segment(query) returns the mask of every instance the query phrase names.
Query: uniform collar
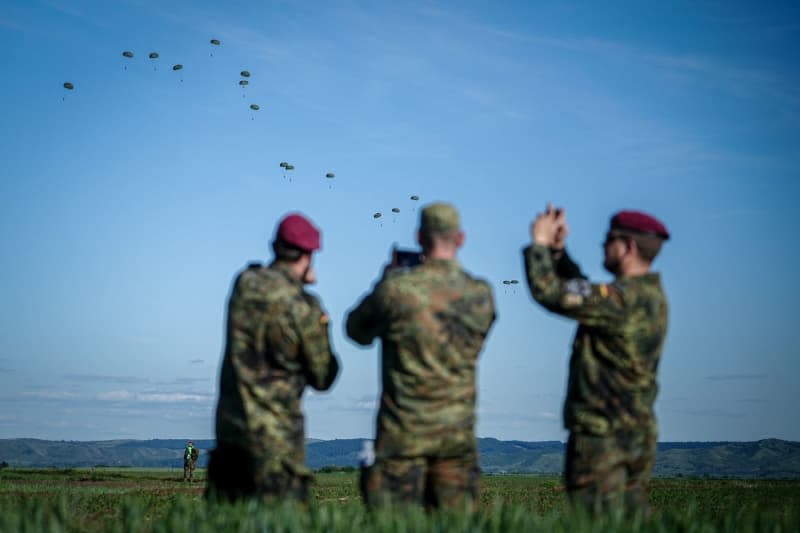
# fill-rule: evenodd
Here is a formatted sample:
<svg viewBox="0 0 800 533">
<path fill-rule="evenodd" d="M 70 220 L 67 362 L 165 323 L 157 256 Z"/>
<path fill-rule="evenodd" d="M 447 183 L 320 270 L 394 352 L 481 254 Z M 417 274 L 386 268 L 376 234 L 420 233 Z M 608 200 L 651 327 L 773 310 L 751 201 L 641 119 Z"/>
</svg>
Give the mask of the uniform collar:
<svg viewBox="0 0 800 533">
<path fill-rule="evenodd" d="M 621 281 L 632 282 L 646 284 L 660 284 L 660 274 L 657 272 L 650 272 L 637 276 L 623 276 L 618 279 Z"/>
<path fill-rule="evenodd" d="M 459 262 L 455 259 L 426 259 L 422 265 L 430 268 L 450 270 L 459 270 L 460 266 Z"/>
</svg>

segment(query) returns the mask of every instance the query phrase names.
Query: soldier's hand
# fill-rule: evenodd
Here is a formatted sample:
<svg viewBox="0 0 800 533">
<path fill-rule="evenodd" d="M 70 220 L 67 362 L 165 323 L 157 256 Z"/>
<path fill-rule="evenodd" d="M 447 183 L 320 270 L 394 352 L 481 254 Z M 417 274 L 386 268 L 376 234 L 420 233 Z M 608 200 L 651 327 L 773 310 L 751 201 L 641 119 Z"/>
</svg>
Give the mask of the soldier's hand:
<svg viewBox="0 0 800 533">
<path fill-rule="evenodd" d="M 566 238 L 569 232 L 569 228 L 566 219 L 565 210 L 559 207 L 556 211 L 556 221 L 558 226 L 555 235 L 551 248 L 557 250 L 563 250 L 565 247 Z"/>
<path fill-rule="evenodd" d="M 556 236 L 563 223 L 552 204 L 548 203 L 547 207 L 544 213 L 539 213 L 531 225 L 531 238 L 534 243 L 550 247 L 553 247 L 556 242 Z"/>
</svg>

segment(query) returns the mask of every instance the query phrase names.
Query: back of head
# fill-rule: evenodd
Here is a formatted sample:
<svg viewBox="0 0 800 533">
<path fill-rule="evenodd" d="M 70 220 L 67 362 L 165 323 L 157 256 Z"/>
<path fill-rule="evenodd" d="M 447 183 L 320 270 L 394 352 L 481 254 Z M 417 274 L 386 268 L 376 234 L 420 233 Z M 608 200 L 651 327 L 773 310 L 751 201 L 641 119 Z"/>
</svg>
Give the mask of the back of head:
<svg viewBox="0 0 800 533">
<path fill-rule="evenodd" d="M 461 232 L 460 218 L 457 210 L 452 204 L 441 202 L 430 204 L 423 208 L 420 215 L 419 232 L 419 237 L 420 243 L 425 250 L 429 250 L 438 244 L 456 244 L 457 239 Z"/>
<path fill-rule="evenodd" d="M 640 211 L 624 210 L 615 214 L 610 220 L 609 234 L 621 236 L 632 240 L 636 243 L 639 256 L 645 263 L 652 263 L 658 254 L 664 241 L 669 240 L 670 235 L 665 225 L 653 216 Z"/>
</svg>

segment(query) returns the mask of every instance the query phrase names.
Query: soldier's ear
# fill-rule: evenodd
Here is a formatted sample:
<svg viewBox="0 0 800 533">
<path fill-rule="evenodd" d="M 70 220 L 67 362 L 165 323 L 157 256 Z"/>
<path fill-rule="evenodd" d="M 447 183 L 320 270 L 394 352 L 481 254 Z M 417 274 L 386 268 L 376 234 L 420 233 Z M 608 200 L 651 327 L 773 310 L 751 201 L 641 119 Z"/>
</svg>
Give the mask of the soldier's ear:
<svg viewBox="0 0 800 533">
<path fill-rule="evenodd" d="M 456 236 L 455 241 L 456 247 L 458 248 L 462 247 L 466 239 L 465 233 L 463 231 L 459 231 Z"/>
</svg>

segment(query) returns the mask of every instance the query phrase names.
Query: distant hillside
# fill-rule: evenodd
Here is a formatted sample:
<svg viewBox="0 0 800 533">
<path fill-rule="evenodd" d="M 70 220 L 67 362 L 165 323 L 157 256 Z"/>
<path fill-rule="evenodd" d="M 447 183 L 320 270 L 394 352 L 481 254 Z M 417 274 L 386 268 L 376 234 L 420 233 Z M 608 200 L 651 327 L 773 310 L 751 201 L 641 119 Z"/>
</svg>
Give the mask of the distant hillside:
<svg viewBox="0 0 800 533">
<path fill-rule="evenodd" d="M 688 442 L 660 443 L 654 472 L 655 476 L 713 476 L 767 478 L 800 478 L 800 443 L 773 439 L 754 442 Z M 176 439 L 96 441 L 88 442 L 64 441 L 49 441 L 34 439 L 0 439 L 0 459 L 13 467 L 84 467 L 99 466 L 170 467 L 181 468 L 182 454 L 186 441 Z M 532 442 L 518 441 L 502 441 L 491 438 L 480 438 L 479 442 L 482 471 L 489 473 L 526 473 L 559 474 L 563 467 L 564 444 L 557 441 Z M 313 469 L 331 465 L 344 466 L 356 466 L 363 439 L 309 440 L 307 444 L 307 462 Z M 214 446 L 214 440 L 198 440 L 194 443 L 202 450 L 198 466 L 207 466 L 208 453 Z"/>
</svg>

